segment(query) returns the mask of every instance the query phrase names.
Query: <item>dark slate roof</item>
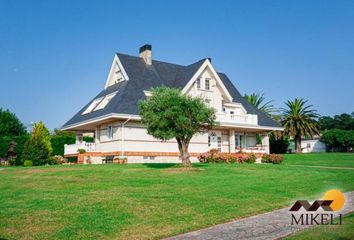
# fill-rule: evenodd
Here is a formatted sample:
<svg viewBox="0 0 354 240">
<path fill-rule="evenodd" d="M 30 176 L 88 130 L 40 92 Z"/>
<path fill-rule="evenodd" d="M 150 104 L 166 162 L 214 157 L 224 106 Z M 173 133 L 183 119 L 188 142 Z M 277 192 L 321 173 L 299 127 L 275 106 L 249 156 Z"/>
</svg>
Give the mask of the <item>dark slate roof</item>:
<svg viewBox="0 0 354 240">
<path fill-rule="evenodd" d="M 206 59 L 201 60 L 188 66 L 179 65 L 153 60 L 151 65 L 146 65 L 142 58 L 118 53 L 117 54 L 130 80 L 110 86 L 103 90 L 66 123 L 62 126 L 64 127 L 84 121 L 112 113 L 129 114 L 138 115 L 138 101 L 145 98 L 144 90 L 148 90 L 154 87 L 164 85 L 168 87 L 172 87 L 183 88 L 193 76 Z M 232 97 L 234 102 L 241 103 L 249 114 L 258 114 L 258 125 L 262 126 L 277 127 L 281 127 L 278 123 L 261 112 L 243 97 L 224 73 L 217 73 Z M 94 99 L 107 95 L 118 90 L 118 92 L 105 108 L 82 115 L 86 108 L 92 103 Z"/>
</svg>

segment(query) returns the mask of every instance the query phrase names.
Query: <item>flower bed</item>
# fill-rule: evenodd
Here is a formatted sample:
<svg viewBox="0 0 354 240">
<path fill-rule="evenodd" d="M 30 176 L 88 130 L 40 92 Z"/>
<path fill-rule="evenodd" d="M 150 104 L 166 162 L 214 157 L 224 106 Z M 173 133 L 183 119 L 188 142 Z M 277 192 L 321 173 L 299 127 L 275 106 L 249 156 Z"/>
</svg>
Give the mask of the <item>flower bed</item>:
<svg viewBox="0 0 354 240">
<path fill-rule="evenodd" d="M 203 153 L 198 156 L 198 160 L 202 163 L 254 163 L 256 159 L 256 158 L 255 154 L 251 153 L 221 153 L 214 149 L 211 150 L 205 153 Z"/>
</svg>

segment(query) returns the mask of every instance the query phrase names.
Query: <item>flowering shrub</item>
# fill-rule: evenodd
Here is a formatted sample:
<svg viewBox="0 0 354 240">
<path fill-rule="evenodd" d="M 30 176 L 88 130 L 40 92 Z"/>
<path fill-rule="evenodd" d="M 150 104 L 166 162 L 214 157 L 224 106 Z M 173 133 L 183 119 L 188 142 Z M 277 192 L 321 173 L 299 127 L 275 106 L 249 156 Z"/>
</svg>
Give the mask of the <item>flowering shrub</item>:
<svg viewBox="0 0 354 240">
<path fill-rule="evenodd" d="M 264 163 L 269 163 L 278 164 L 282 162 L 283 160 L 283 156 L 279 154 L 264 154 L 262 157 L 261 162 Z"/>
<path fill-rule="evenodd" d="M 62 156 L 58 155 L 54 155 L 56 156 L 53 156 L 51 160 L 52 160 L 51 163 L 54 164 L 60 165 L 64 163 L 67 163 L 68 161 L 67 159 Z"/>
<path fill-rule="evenodd" d="M 257 158 L 255 154 L 253 153 L 248 153 L 250 154 L 246 154 L 248 155 L 248 159 L 245 161 L 248 163 L 255 163 L 256 162 L 256 158 Z"/>
<path fill-rule="evenodd" d="M 247 154 L 249 153 L 221 153 L 214 149 L 213 149 L 208 152 L 204 153 L 203 153 L 198 156 L 198 160 L 202 163 L 254 163 L 256 159 L 256 157 L 253 153 Z"/>
</svg>

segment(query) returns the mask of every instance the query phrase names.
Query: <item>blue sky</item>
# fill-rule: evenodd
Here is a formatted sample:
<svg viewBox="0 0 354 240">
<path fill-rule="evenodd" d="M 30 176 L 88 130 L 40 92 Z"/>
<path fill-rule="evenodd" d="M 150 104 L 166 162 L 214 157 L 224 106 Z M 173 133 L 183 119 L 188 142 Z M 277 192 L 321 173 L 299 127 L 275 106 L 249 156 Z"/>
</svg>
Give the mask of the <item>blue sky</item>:
<svg viewBox="0 0 354 240">
<path fill-rule="evenodd" d="M 0 107 L 9 108 L 26 124 L 35 121 L 43 120 L 49 128 L 60 127 L 103 88 L 115 51 L 137 55 L 139 47 L 145 43 L 153 44 L 153 58 L 160 60 L 187 65 L 205 57 L 211 57 L 214 67 L 221 72 L 225 72 L 242 93 L 263 92 L 269 100 L 273 99 L 276 106 L 283 107 L 283 101 L 297 97 L 307 98 L 322 115 L 330 115 L 354 111 L 354 1 L 180 1 L 20 1 L 0 0 Z"/>
</svg>

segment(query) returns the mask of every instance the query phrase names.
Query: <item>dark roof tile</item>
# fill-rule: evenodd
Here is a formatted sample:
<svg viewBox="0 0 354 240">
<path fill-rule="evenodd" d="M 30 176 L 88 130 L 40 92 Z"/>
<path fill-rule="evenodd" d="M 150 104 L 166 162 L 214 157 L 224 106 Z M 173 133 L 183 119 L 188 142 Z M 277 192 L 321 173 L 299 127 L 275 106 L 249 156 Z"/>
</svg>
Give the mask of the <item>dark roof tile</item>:
<svg viewBox="0 0 354 240">
<path fill-rule="evenodd" d="M 139 57 L 116 53 L 121 62 L 129 78 L 129 80 L 110 86 L 103 90 L 74 116 L 69 121 L 65 123 L 63 127 L 71 125 L 94 118 L 112 113 L 116 113 L 138 115 L 138 101 L 145 98 L 144 90 L 148 90 L 154 87 L 163 85 L 170 87 L 183 88 L 193 76 L 204 62 L 205 62 L 206 58 L 187 66 L 184 66 L 153 60 L 151 65 L 146 65 L 144 61 Z M 225 74 L 221 73 L 217 73 L 232 97 L 234 102 L 237 102 L 242 104 L 248 113 L 258 114 L 258 123 L 260 126 L 279 127 L 279 124 L 261 112 L 255 107 L 248 103 L 244 97 L 239 92 Z M 111 93 L 117 91 L 119 92 L 114 96 L 104 109 L 99 110 L 86 114 L 82 115 L 82 112 L 97 98 Z"/>
</svg>

